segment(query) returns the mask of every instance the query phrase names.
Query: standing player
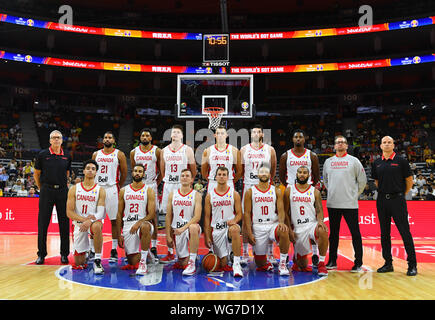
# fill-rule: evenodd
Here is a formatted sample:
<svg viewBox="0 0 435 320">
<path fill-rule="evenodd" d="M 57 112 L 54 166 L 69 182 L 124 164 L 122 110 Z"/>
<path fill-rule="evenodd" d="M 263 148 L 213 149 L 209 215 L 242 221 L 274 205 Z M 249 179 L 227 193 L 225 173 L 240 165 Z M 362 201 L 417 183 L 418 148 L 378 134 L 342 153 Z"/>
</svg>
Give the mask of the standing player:
<svg viewBox="0 0 435 320">
<path fill-rule="evenodd" d="M 263 127 L 260 125 L 255 125 L 251 131 L 251 143 L 246 145 L 241 148 L 242 170 L 243 181 L 242 202 L 242 209 L 244 205 L 244 199 L 246 191 L 259 183 L 258 174 L 258 170 L 263 163 L 270 167 L 271 177 L 271 181 L 272 183 L 275 176 L 277 162 L 275 149 L 271 146 L 263 143 L 263 136 L 264 138 Z M 249 256 L 248 253 L 248 240 L 244 226 L 242 227 L 243 242 L 243 263 L 246 263 Z M 272 245 L 269 246 L 268 256 L 273 259 L 272 249 Z"/>
<path fill-rule="evenodd" d="M 289 229 L 285 223 L 285 215 L 283 201 L 283 195 L 280 190 L 270 183 L 270 169 L 266 166 L 262 166 L 258 171 L 259 184 L 246 191 L 244 207 L 244 220 L 249 241 L 253 247 L 255 254 L 255 261 L 259 271 L 269 271 L 273 270 L 272 264 L 268 262 L 266 256 L 268 252 L 270 242 L 274 241 L 279 244 L 281 255 L 280 253 L 279 275 L 289 275 L 289 271 L 287 267 L 287 261 L 289 246 Z"/>
<path fill-rule="evenodd" d="M 192 188 L 193 179 L 190 169 L 183 169 L 180 177 L 181 187 L 177 190 L 172 191 L 169 195 L 166 218 L 165 220 L 166 226 L 166 238 L 168 247 L 173 248 L 174 244 L 173 238 L 175 235 L 175 243 L 178 259 L 177 267 L 184 269 L 182 275 L 192 275 L 196 273 L 196 268 L 195 264 L 199 245 L 199 239 L 201 232 L 201 228 L 198 224 L 201 218 L 202 206 L 202 198 L 201 194 Z M 190 255 L 189 253 L 190 246 Z"/>
<path fill-rule="evenodd" d="M 118 205 L 118 192 L 125 182 L 127 174 L 127 163 L 125 154 L 114 147 L 115 143 L 115 136 L 111 131 L 107 131 L 103 137 L 104 148 L 93 153 L 92 159 L 96 161 L 99 165 L 99 169 L 95 178 L 95 182 L 106 190 L 106 201 L 105 206 L 106 212 L 111 222 L 112 236 L 112 247 L 109 262 L 117 262 L 118 260 L 117 248 L 118 244 L 118 229 L 116 225 Z"/>
<path fill-rule="evenodd" d="M 117 223 L 119 238 L 119 244 L 121 248 L 125 248 L 125 252 L 127 257 L 128 265 L 123 267 L 123 269 L 132 269 L 137 267 L 136 275 L 143 275 L 147 273 L 147 264 L 146 264 L 153 228 L 152 222 L 155 215 L 155 194 L 152 188 L 144 184 L 143 180 L 145 169 L 142 164 L 136 164 L 133 169 L 132 174 L 133 182 L 120 190 L 118 211 L 117 214 Z"/>
<path fill-rule="evenodd" d="M 226 167 L 219 167 L 216 172 L 217 187 L 210 191 L 205 197 L 204 222 L 205 245 L 210 249 L 213 245 L 213 251 L 221 260 L 221 267 L 225 271 L 233 271 L 233 275 L 239 277 L 243 277 L 243 272 L 240 263 L 241 248 L 240 237 L 240 227 L 238 223 L 242 218 L 241 200 L 239 194 L 227 184 L 229 171 Z M 233 267 L 228 266 L 228 256 L 231 254 L 230 241 L 234 258 Z"/>
<path fill-rule="evenodd" d="M 140 136 L 140 144 L 130 152 L 131 169 L 137 164 L 143 164 L 145 171 L 144 178 L 144 182 L 147 186 L 152 188 L 156 196 L 155 206 L 156 210 L 155 217 L 153 221 L 154 232 L 152 236 L 150 253 L 155 261 L 158 260 L 157 249 L 157 237 L 158 225 L 157 221 L 158 203 L 158 187 L 162 179 L 160 168 L 161 149 L 154 145 L 152 145 L 152 137 L 150 129 L 142 129 Z"/>
<path fill-rule="evenodd" d="M 318 275 L 325 276 L 328 274 L 325 264 L 325 258 L 328 247 L 328 229 L 323 220 L 323 211 L 320 192 L 307 182 L 311 173 L 306 166 L 300 166 L 297 171 L 295 184 L 289 185 L 284 194 L 284 210 L 289 213 L 292 227 L 294 230 L 296 241 L 294 245 L 295 252 L 294 255 L 294 263 L 292 269 L 296 271 L 301 271 L 308 272 L 313 270 L 308 267 L 308 262 L 307 255 L 311 253 L 310 244 L 310 239 L 318 243 L 320 256 L 318 266 Z"/>
<path fill-rule="evenodd" d="M 315 187 L 320 180 L 320 169 L 318 157 L 313 151 L 305 148 L 305 131 L 298 129 L 294 131 L 292 140 L 294 147 L 283 154 L 280 159 L 279 172 L 279 177 L 282 184 L 287 186 L 295 184 L 297 169 L 302 166 L 306 166 L 311 173 L 307 183 Z M 311 240 L 312 250 L 313 250 L 312 261 L 313 265 L 318 265 L 318 248 L 316 242 Z"/>
<path fill-rule="evenodd" d="M 104 217 L 104 209 L 106 193 L 104 189 L 95 183 L 95 178 L 98 168 L 98 164 L 93 160 L 89 160 L 84 163 L 84 181 L 74 185 L 68 190 L 67 209 L 67 217 L 72 220 L 73 230 L 74 269 L 86 269 L 86 254 L 89 250 L 89 244 L 88 233 L 90 232 L 94 239 L 95 253 L 95 257 L 93 269 L 95 274 L 103 274 L 104 270 L 101 264 L 103 240 L 102 229 L 102 220 Z"/>
<path fill-rule="evenodd" d="M 188 168 L 192 174 L 192 181 L 194 181 L 197 169 L 193 149 L 182 142 L 183 138 L 183 127 L 180 125 L 173 125 L 171 132 L 171 143 L 165 147 L 161 153 L 160 170 L 164 182 L 161 206 L 161 210 L 166 216 L 169 197 L 170 192 L 178 190 L 181 186 L 180 181 L 180 177 L 182 170 Z M 161 263 L 170 263 L 174 261 L 175 257 L 173 253 L 173 248 L 168 247 L 168 255 L 161 259 Z"/>
<path fill-rule="evenodd" d="M 218 182 L 214 179 L 217 168 L 222 166 L 229 169 L 229 178 L 228 185 L 234 188 L 235 183 L 241 178 L 242 171 L 240 151 L 235 147 L 226 143 L 226 140 L 228 136 L 225 126 L 218 126 L 214 134 L 216 142 L 213 146 L 211 146 L 204 150 L 202 157 L 201 173 L 203 178 L 208 180 L 208 186 L 207 188 L 208 192 L 216 187 Z"/>
</svg>

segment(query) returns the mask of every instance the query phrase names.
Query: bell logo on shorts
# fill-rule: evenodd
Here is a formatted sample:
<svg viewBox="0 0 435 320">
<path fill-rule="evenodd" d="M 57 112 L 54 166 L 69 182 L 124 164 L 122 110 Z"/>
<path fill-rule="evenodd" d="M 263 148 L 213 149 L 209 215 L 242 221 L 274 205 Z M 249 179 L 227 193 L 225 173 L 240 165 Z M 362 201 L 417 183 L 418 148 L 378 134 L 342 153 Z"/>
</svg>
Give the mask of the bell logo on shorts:
<svg viewBox="0 0 435 320">
<path fill-rule="evenodd" d="M 216 225 L 215 229 L 219 230 L 227 228 L 227 222 L 222 222 L 224 223 L 216 223 Z"/>
</svg>

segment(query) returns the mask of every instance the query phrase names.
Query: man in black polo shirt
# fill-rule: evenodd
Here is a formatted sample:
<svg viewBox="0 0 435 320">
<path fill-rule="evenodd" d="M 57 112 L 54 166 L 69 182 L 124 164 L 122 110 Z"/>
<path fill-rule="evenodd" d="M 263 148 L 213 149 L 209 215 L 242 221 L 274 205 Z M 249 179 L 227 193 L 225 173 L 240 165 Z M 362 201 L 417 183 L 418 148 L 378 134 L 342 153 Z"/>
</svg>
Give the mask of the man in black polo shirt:
<svg viewBox="0 0 435 320">
<path fill-rule="evenodd" d="M 47 251 L 47 232 L 54 204 L 56 207 L 60 233 L 61 245 L 60 251 L 61 257 L 61 263 L 68 264 L 68 256 L 70 251 L 69 234 L 69 220 L 66 214 L 66 204 L 68 191 L 67 184 L 67 178 L 71 171 L 71 157 L 62 150 L 62 135 L 60 131 L 55 130 L 50 133 L 50 147 L 41 151 L 38 155 L 35 163 L 34 178 L 36 186 L 40 189 L 39 209 L 38 220 L 38 257 L 35 264 L 43 264 Z"/>
<path fill-rule="evenodd" d="M 408 267 L 407 275 L 412 276 L 417 275 L 417 264 L 414 244 L 408 221 L 408 214 L 405 196 L 410 190 L 413 184 L 413 176 L 408 161 L 394 152 L 395 142 L 389 135 L 382 138 L 380 147 L 382 151 L 382 157 L 375 160 L 372 166 L 372 176 L 378 189 L 377 208 L 381 232 L 382 255 L 385 260 L 385 264 L 376 271 L 380 273 L 392 272 L 393 268 L 391 250 L 391 238 L 390 234 L 391 228 L 391 218 L 393 218 L 397 228 L 402 238 L 407 253 Z"/>
</svg>

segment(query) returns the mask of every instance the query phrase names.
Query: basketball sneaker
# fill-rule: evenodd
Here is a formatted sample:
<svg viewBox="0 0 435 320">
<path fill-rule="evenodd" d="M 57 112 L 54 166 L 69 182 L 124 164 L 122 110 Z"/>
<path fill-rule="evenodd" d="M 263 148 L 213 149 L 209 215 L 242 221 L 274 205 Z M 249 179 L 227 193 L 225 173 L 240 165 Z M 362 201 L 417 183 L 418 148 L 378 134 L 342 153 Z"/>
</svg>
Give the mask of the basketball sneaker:
<svg viewBox="0 0 435 320">
<path fill-rule="evenodd" d="M 240 264 L 244 266 L 248 265 L 249 257 L 250 256 L 242 256 L 240 259 Z"/>
<path fill-rule="evenodd" d="M 241 277 L 245 276 L 243 274 L 242 268 L 240 264 L 241 263 L 237 263 L 233 264 L 233 276 L 236 277 Z"/>
<path fill-rule="evenodd" d="M 101 260 L 99 259 L 95 259 L 94 262 L 93 268 L 95 276 L 96 275 L 100 275 L 104 273 L 104 269 L 101 264 Z"/>
<path fill-rule="evenodd" d="M 190 259 L 189 260 L 188 264 L 184 270 L 183 269 L 182 275 L 191 275 L 195 274 L 196 270 L 195 261 Z"/>
<path fill-rule="evenodd" d="M 326 266 L 327 270 L 335 270 L 337 269 L 337 265 L 335 261 L 329 261 Z"/>
<path fill-rule="evenodd" d="M 278 266 L 279 274 L 282 276 L 287 276 L 289 275 L 289 271 L 285 262 L 286 261 L 283 261 L 279 263 L 279 268 Z"/>
<path fill-rule="evenodd" d="M 141 259 L 137 270 L 136 273 L 136 275 L 143 275 L 147 274 L 148 270 L 147 269 L 147 265 L 145 260 L 143 259 Z"/>
<path fill-rule="evenodd" d="M 269 255 L 268 258 L 268 262 L 275 266 L 279 265 L 278 264 L 278 259 L 276 259 L 273 255 Z"/>
<path fill-rule="evenodd" d="M 261 267 L 257 267 L 256 270 L 257 271 L 268 272 L 273 271 L 273 267 L 271 263 L 269 261 L 267 264 Z"/>
<path fill-rule="evenodd" d="M 298 263 L 293 263 L 292 268 L 293 271 L 306 272 L 312 272 L 312 267 L 308 266 L 304 268 L 298 268 L 300 267 L 296 264 Z"/>
<path fill-rule="evenodd" d="M 87 257 L 89 261 L 90 261 L 94 260 L 95 256 L 95 252 L 91 250 L 88 252 L 88 257 Z"/>
<path fill-rule="evenodd" d="M 118 254 L 116 249 L 112 249 L 110 253 L 110 255 L 109 262 L 112 263 L 117 263 L 118 261 Z"/>
<path fill-rule="evenodd" d="M 153 258 L 154 262 L 155 263 L 159 263 L 159 259 L 157 251 L 157 248 L 156 247 L 152 247 L 150 250 L 150 252 Z"/>
<path fill-rule="evenodd" d="M 326 276 L 328 275 L 328 271 L 324 263 L 325 262 L 319 262 L 318 267 L 318 275 L 321 276 Z"/>
<path fill-rule="evenodd" d="M 350 271 L 350 272 L 355 273 L 361 272 L 362 270 L 362 266 L 357 264 L 354 264 L 354 265 Z"/>
<path fill-rule="evenodd" d="M 168 264 L 174 262 L 175 260 L 175 255 L 168 252 L 168 254 L 164 257 L 161 259 L 160 258 L 160 262 L 164 264 Z"/>
</svg>

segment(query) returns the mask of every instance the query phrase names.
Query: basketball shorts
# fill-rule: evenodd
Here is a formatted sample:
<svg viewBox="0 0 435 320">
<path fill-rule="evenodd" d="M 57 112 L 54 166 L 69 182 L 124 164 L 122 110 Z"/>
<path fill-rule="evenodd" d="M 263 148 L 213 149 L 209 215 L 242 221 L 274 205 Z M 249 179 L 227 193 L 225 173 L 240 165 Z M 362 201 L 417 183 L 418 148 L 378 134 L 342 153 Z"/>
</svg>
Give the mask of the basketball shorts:
<svg viewBox="0 0 435 320">
<path fill-rule="evenodd" d="M 178 190 L 181 186 L 181 184 L 179 183 L 167 183 L 165 182 L 163 186 L 162 199 L 160 206 L 161 211 L 166 215 L 168 202 L 170 192 Z"/>
<path fill-rule="evenodd" d="M 190 235 L 189 228 L 182 233 L 183 234 L 177 235 L 175 237 L 175 241 L 176 251 L 178 258 L 184 258 L 189 256 L 189 243 Z M 201 227 L 199 227 L 199 236 L 202 232 Z"/>
<path fill-rule="evenodd" d="M 231 245 L 231 240 L 229 237 L 229 229 L 228 228 L 218 229 L 213 228 L 212 233 L 213 248 L 213 252 L 220 258 L 227 256 L 231 253 L 232 250 Z"/>
<path fill-rule="evenodd" d="M 79 255 L 84 253 L 90 250 L 89 239 L 89 234 L 93 235 L 90 228 L 84 232 L 81 232 L 80 229 L 82 222 L 77 221 L 73 220 L 75 221 L 72 221 L 73 245 L 73 249 L 74 255 Z"/>
<path fill-rule="evenodd" d="M 294 245 L 294 254 L 297 259 L 307 255 L 311 253 L 310 239 L 315 241 L 317 243 L 318 238 L 316 234 L 317 222 L 314 222 L 300 229 L 295 229 L 294 231 L 296 235 L 296 242 Z"/>
<path fill-rule="evenodd" d="M 133 223 L 128 223 L 123 226 L 122 234 L 124 238 L 124 248 L 126 255 L 130 255 L 140 253 L 140 243 L 141 233 L 140 228 L 138 229 L 136 233 L 132 234 L 130 232 L 131 227 L 137 222 L 131 222 Z M 153 234 L 154 230 L 153 224 L 148 221 L 146 221 L 150 226 L 150 234 Z M 148 250 L 150 248 L 141 248 L 144 250 Z"/>
<path fill-rule="evenodd" d="M 155 182 L 149 184 L 148 185 L 147 183 L 146 188 L 150 188 L 154 191 L 155 195 L 155 205 L 156 213 L 160 211 L 159 210 L 160 205 L 158 199 L 158 192 L 157 183 Z"/>
<path fill-rule="evenodd" d="M 256 242 L 253 248 L 255 255 L 265 255 L 269 253 L 269 244 L 274 241 L 278 243 L 280 239 L 277 239 L 276 230 L 277 230 L 278 222 L 274 223 L 253 223 L 253 234 L 255 238 Z"/>
<path fill-rule="evenodd" d="M 113 185 L 111 186 L 103 186 L 106 192 L 105 207 L 105 209 L 106 213 L 110 220 L 116 220 L 117 218 L 118 205 L 119 193 L 118 187 L 117 185 Z"/>
<path fill-rule="evenodd" d="M 208 182 L 207 189 L 207 193 L 210 193 L 210 191 L 217 187 L 217 181 L 213 180 L 209 180 Z M 234 181 L 232 180 L 228 180 L 227 185 L 230 186 L 234 191 Z"/>
</svg>

